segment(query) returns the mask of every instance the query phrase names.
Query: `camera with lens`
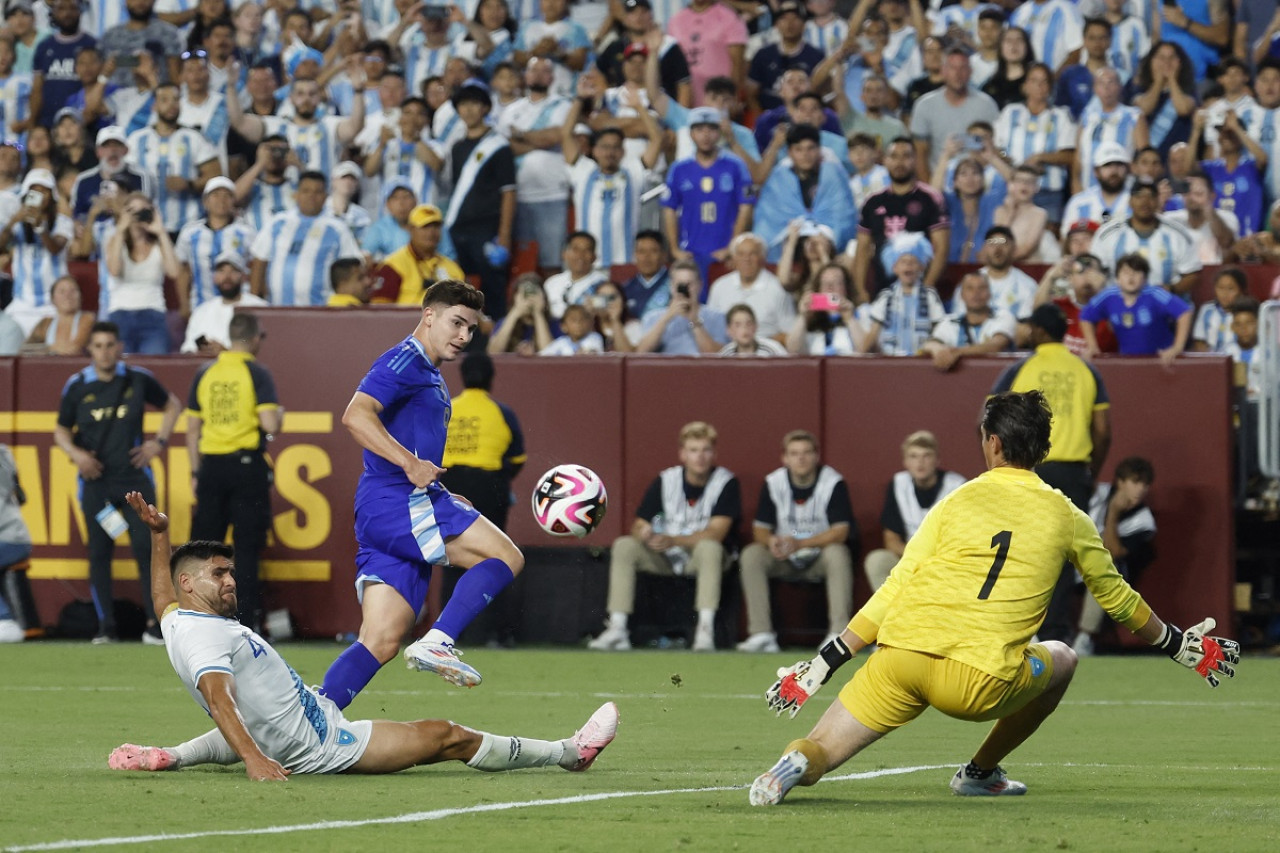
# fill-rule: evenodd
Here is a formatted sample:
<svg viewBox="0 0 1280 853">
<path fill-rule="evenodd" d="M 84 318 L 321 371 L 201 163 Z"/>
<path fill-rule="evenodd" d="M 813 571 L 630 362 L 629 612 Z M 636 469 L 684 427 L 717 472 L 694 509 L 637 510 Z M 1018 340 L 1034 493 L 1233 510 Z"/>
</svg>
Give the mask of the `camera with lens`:
<svg viewBox="0 0 1280 853">
<path fill-rule="evenodd" d="M 154 221 L 154 216 L 155 212 L 153 208 L 149 207 L 138 210 L 134 217 L 139 222 L 148 224 Z"/>
</svg>

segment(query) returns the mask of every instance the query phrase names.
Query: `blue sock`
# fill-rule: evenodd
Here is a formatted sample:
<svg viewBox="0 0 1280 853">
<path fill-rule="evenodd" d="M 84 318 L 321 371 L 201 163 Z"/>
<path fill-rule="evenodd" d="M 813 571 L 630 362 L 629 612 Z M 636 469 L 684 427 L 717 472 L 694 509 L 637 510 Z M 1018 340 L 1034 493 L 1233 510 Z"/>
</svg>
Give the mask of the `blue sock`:
<svg viewBox="0 0 1280 853">
<path fill-rule="evenodd" d="M 452 595 L 431 630 L 439 630 L 455 639 L 496 596 L 512 582 L 514 574 L 505 562 L 495 557 L 483 560 L 464 572 L 456 585 Z"/>
<path fill-rule="evenodd" d="M 367 648 L 357 641 L 340 654 L 327 671 L 319 693 L 333 701 L 341 709 L 345 709 L 369 682 L 382 666 Z"/>
</svg>

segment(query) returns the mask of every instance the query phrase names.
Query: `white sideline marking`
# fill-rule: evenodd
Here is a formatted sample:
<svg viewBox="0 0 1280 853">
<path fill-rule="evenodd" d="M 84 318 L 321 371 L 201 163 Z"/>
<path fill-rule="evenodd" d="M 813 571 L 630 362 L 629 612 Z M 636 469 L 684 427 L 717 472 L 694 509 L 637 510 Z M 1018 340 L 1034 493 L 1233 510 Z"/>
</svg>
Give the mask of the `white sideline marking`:
<svg viewBox="0 0 1280 853">
<path fill-rule="evenodd" d="M 405 814 L 381 818 L 323 822 L 244 829 L 217 830 L 201 832 L 156 834 L 139 836 L 70 840 L 6 847 L 6 851 L 14 853 L 164 842 L 214 837 L 229 837 L 282 834 L 307 831 L 355 828 L 373 825 L 403 824 L 439 820 L 456 816 L 538 807 L 585 803 L 624 798 L 720 792 L 748 789 L 749 785 L 726 786 L 648 791 L 625 791 L 580 795 L 549 799 L 486 804 Z M 891 768 L 822 778 L 821 783 L 884 777 L 954 767 L 954 764 Z"/>
</svg>

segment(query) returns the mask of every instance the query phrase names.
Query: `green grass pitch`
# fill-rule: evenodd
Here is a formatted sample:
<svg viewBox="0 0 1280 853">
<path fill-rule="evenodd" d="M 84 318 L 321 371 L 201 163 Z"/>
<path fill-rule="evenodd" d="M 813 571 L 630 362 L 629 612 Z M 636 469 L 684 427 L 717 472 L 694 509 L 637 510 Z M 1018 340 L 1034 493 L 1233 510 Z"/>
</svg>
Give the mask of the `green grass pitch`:
<svg viewBox="0 0 1280 853">
<path fill-rule="evenodd" d="M 125 644 L 107 647 L 47 642 L 0 650 L 0 849 L 356 851 L 360 850 L 559 851 L 1041 851 L 1276 851 L 1280 842 L 1280 659 L 1246 657 L 1237 678 L 1214 691 L 1166 659 L 1150 656 L 1085 658 L 1061 707 L 1032 739 L 1004 763 L 1011 776 L 1030 785 L 1028 796 L 1005 800 L 959 799 L 946 786 L 955 765 L 968 759 L 987 728 L 932 713 L 878 743 L 814 788 L 797 789 L 779 809 L 750 808 L 745 788 L 793 738 L 804 735 L 834 695 L 834 683 L 793 721 L 767 713 L 762 696 L 776 668 L 806 655 L 803 650 L 766 655 L 645 652 L 606 654 L 569 650 L 471 651 L 468 658 L 486 677 L 483 686 L 464 692 L 393 662 L 347 712 L 350 719 L 442 717 L 499 733 L 550 738 L 568 736 L 603 700 L 614 699 L 622 712 L 619 737 L 586 775 L 552 769 L 481 775 L 456 762 L 385 777 L 297 777 L 284 784 L 250 783 L 238 766 L 153 774 L 110 772 L 107 753 L 122 741 L 170 745 L 202 732 L 210 723 L 175 678 L 162 649 Z M 307 682 L 318 682 L 340 648 L 335 644 L 284 644 L 280 650 Z"/>
</svg>

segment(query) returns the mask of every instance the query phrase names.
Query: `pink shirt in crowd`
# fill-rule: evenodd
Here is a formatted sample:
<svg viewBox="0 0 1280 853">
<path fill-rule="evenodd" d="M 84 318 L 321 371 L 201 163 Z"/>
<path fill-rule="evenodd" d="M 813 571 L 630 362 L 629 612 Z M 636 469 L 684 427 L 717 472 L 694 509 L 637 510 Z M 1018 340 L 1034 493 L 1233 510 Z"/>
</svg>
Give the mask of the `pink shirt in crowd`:
<svg viewBox="0 0 1280 853">
<path fill-rule="evenodd" d="M 668 32 L 679 44 L 687 59 L 690 70 L 695 105 L 702 105 L 706 81 L 715 76 L 732 76 L 732 66 L 728 49 L 732 45 L 746 45 L 748 38 L 747 28 L 737 13 L 724 4 L 716 3 L 701 12 L 686 7 L 672 17 L 668 24 Z"/>
</svg>

